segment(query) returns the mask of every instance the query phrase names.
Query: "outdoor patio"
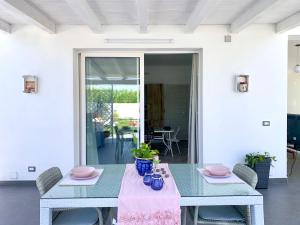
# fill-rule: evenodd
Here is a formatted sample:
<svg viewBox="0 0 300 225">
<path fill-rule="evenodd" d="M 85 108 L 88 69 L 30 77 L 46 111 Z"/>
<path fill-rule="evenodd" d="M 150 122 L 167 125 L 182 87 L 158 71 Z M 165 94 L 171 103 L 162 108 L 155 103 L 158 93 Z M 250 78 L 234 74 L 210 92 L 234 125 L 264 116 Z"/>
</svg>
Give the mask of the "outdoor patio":
<svg viewBox="0 0 300 225">
<path fill-rule="evenodd" d="M 300 225 L 300 219 L 298 215 L 300 204 L 300 196 L 298 193 L 300 182 L 300 161 L 298 160 L 295 165 L 292 176 L 290 176 L 287 184 L 281 183 L 271 183 L 269 189 L 265 190 L 259 190 L 264 196 L 265 225 L 284 225 L 282 224 L 296 225 Z M 0 186 L 0 194 L 1 198 L 0 205 L 0 225 L 14 225 L 18 224 L 35 225 L 39 225 L 39 194 L 33 182 L 26 182 L 21 184 L 17 183 L 2 182 Z M 192 221 L 189 215 L 187 219 L 187 224 L 191 225 Z M 292 160 L 289 158 L 289 168 L 290 168 Z M 111 225 L 110 223 L 105 225 Z"/>
<path fill-rule="evenodd" d="M 136 223 L 193 225 L 193 217 L 188 213 L 186 221 L 180 221 L 186 214 L 186 208 L 195 207 L 198 222 L 217 221 L 251 225 L 299 225 L 300 194 L 300 160 L 293 164 L 290 153 L 299 154 L 300 147 L 300 0 L 77 0 L 0 0 L 0 78 L 2 82 L 0 93 L 0 225 L 58 225 L 83 221 L 85 225 L 102 225 L 102 211 L 105 219 L 107 211 L 100 209 L 114 207 L 118 225 L 131 225 Z M 255 189 L 256 185 L 265 184 L 270 179 L 269 189 Z M 289 176 L 291 166 L 294 165 L 293 173 Z M 77 210 L 60 210 L 72 207 Z"/>
</svg>

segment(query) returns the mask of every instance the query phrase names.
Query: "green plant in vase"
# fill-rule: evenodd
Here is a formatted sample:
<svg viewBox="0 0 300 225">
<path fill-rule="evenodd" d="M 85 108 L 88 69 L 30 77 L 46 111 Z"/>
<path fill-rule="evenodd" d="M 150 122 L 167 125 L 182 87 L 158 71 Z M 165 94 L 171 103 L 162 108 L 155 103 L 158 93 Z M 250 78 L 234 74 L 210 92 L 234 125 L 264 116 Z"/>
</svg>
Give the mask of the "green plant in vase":
<svg viewBox="0 0 300 225">
<path fill-rule="evenodd" d="M 145 143 L 141 143 L 139 147 L 131 150 L 132 154 L 135 159 L 135 163 L 137 171 L 138 171 L 139 175 L 144 176 L 145 173 L 151 171 L 153 166 L 153 160 L 155 156 L 158 156 L 159 152 L 158 150 L 152 149 L 151 149 L 149 145 Z"/>
<path fill-rule="evenodd" d="M 246 154 L 245 160 L 246 164 L 256 172 L 258 177 L 258 182 L 256 188 L 268 188 L 268 184 L 270 171 L 270 167 L 272 166 L 272 162 L 276 161 L 276 157 L 275 156 L 271 156 L 270 153 L 266 152 L 262 153 L 264 154 L 258 153 L 252 153 Z"/>
<path fill-rule="evenodd" d="M 149 159 L 153 160 L 153 157 L 158 155 L 159 153 L 159 151 L 157 150 L 151 149 L 149 145 L 145 143 L 141 143 L 139 148 L 136 148 L 131 150 L 133 157 L 143 159 Z"/>
<path fill-rule="evenodd" d="M 246 154 L 246 156 L 245 161 L 248 166 L 252 168 L 258 163 L 261 162 L 269 161 L 271 166 L 273 161 L 277 161 L 275 156 L 270 156 L 270 153 L 266 152 L 263 154 L 259 153 L 252 153 Z"/>
</svg>

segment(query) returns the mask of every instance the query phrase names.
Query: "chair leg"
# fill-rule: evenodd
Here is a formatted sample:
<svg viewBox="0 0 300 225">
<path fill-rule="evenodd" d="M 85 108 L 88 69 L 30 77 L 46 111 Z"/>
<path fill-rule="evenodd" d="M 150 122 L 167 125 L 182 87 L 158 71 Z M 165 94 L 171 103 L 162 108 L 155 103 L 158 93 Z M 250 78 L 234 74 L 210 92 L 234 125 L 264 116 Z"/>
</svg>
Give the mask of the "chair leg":
<svg viewBox="0 0 300 225">
<path fill-rule="evenodd" d="M 181 152 L 179 147 L 178 142 L 176 142 L 177 148 L 180 155 L 181 155 Z"/>
<path fill-rule="evenodd" d="M 172 157 L 173 159 L 173 151 L 172 144 L 171 142 L 170 149 Z"/>
<path fill-rule="evenodd" d="M 103 225 L 103 221 L 102 210 L 101 208 L 96 208 L 98 215 L 99 225 Z"/>
<path fill-rule="evenodd" d="M 116 161 L 119 157 L 118 158 L 119 150 L 119 142 L 117 139 L 116 143 L 115 156 Z"/>
<path fill-rule="evenodd" d="M 166 156 L 168 152 L 169 151 L 167 147 L 165 149 L 164 156 Z"/>
<path fill-rule="evenodd" d="M 123 152 L 124 144 L 124 140 L 122 138 L 121 143 L 121 156 L 123 156 Z"/>
</svg>

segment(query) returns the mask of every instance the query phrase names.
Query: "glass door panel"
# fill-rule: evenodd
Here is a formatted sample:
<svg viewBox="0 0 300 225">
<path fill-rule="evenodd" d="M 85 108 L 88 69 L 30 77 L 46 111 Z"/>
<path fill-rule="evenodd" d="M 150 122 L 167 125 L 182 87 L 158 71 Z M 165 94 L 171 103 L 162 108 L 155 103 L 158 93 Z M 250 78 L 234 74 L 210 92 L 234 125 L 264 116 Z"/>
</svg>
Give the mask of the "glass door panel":
<svg viewBox="0 0 300 225">
<path fill-rule="evenodd" d="M 140 57 L 90 57 L 86 56 L 84 66 L 85 110 L 85 151 L 86 165 L 99 164 L 128 163 L 133 163 L 130 150 L 138 144 L 141 136 L 140 121 Z"/>
</svg>

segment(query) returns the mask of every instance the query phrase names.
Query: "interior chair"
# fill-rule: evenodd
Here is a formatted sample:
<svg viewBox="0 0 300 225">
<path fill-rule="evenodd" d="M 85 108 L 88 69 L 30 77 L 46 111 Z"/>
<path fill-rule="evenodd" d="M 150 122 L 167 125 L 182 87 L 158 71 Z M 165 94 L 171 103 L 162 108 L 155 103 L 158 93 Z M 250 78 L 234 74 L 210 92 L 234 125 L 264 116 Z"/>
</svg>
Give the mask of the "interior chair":
<svg viewBox="0 0 300 225">
<path fill-rule="evenodd" d="M 117 157 L 119 156 L 119 152 L 120 152 L 122 156 L 123 152 L 123 141 L 122 136 L 120 132 L 118 127 L 116 126 L 114 126 L 114 128 L 116 136 L 116 147 L 115 156 Z"/>
<path fill-rule="evenodd" d="M 160 133 L 154 132 L 154 130 L 152 127 L 151 141 L 150 139 L 149 144 L 151 144 L 155 142 L 162 143 L 163 143 L 163 142 L 165 138 L 165 133 Z"/>
<path fill-rule="evenodd" d="M 124 148 L 124 144 L 128 143 L 128 142 L 132 144 L 133 147 L 134 143 L 133 139 L 134 135 L 132 134 L 127 134 L 122 131 L 118 126 L 114 126 L 115 131 L 116 135 L 116 150 L 115 154 L 116 158 L 118 158 L 120 154 L 122 156 L 123 154 Z M 125 148 L 126 151 L 129 148 Z"/>
<path fill-rule="evenodd" d="M 217 225 L 251 225 L 251 217 L 250 206 L 199 206 L 195 207 L 194 214 L 194 225 L 200 224 L 204 224 L 208 225 L 212 224 Z M 255 188 L 258 180 L 256 172 L 247 166 L 242 164 L 236 164 L 233 169 L 233 173 L 248 184 L 253 188 Z"/>
<path fill-rule="evenodd" d="M 53 209 L 52 220 L 53 225 L 103 225 L 102 213 L 100 208 L 61 208 L 59 209 Z M 58 181 L 62 179 L 62 175 L 60 169 L 56 167 L 52 167 L 41 174 L 36 180 L 36 185 L 38 189 L 41 196 L 51 189 Z"/>
<path fill-rule="evenodd" d="M 170 141 L 171 141 L 172 144 L 175 143 L 177 147 L 178 153 L 181 154 L 180 148 L 178 143 L 181 141 L 177 138 L 177 137 L 180 130 L 180 127 L 177 127 L 177 129 L 174 134 L 171 138 L 170 140 L 168 139 L 166 140 Z"/>
</svg>

